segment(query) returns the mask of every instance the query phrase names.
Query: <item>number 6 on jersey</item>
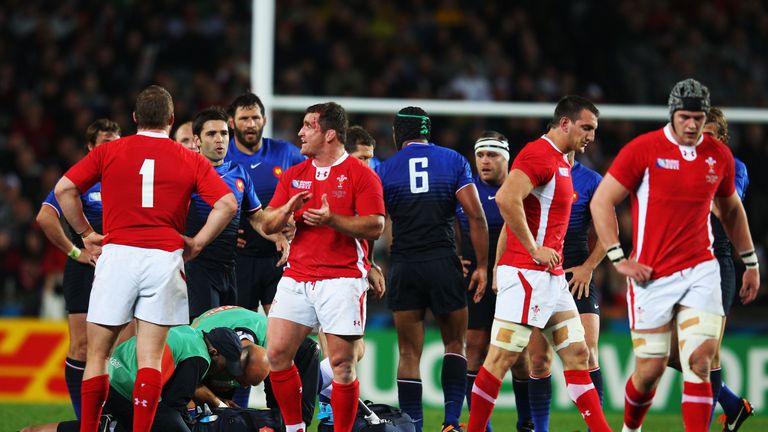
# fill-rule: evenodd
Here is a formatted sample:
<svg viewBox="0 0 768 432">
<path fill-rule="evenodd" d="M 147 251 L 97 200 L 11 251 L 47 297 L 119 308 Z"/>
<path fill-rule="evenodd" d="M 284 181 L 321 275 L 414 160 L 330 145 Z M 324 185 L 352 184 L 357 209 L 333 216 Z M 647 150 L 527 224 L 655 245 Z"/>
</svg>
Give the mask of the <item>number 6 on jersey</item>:
<svg viewBox="0 0 768 432">
<path fill-rule="evenodd" d="M 411 193 L 417 194 L 418 193 L 425 193 L 429 191 L 429 179 L 428 173 L 425 169 L 428 167 L 428 158 L 424 157 L 416 158 L 409 159 L 409 169 L 410 189 Z M 425 170 L 424 171 L 417 171 L 417 165 L 419 169 Z"/>
<path fill-rule="evenodd" d="M 153 191 L 155 160 L 153 159 L 145 159 L 139 172 L 142 177 L 142 208 L 153 208 L 153 199 L 154 195 Z"/>
</svg>

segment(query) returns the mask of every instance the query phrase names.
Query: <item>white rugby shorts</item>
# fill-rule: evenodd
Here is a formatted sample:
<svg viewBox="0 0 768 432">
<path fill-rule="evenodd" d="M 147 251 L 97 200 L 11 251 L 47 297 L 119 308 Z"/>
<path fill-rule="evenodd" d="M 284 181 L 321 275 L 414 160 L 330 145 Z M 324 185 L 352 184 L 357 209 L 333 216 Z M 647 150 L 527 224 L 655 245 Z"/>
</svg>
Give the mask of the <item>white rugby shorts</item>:
<svg viewBox="0 0 768 432">
<path fill-rule="evenodd" d="M 573 310 L 577 309 L 564 275 L 554 275 L 549 272 L 529 269 L 523 269 L 505 265 L 497 266 L 496 274 L 498 291 L 496 302 L 495 317 L 502 320 L 536 327 L 541 329 L 545 328 L 553 313 Z"/>
<path fill-rule="evenodd" d="M 288 320 L 312 328 L 322 327 L 323 331 L 329 334 L 344 336 L 363 336 L 366 317 L 366 296 L 368 285 L 367 278 L 338 278 L 322 280 L 314 282 L 300 282 L 288 277 L 283 277 L 278 284 L 276 294 L 269 312 L 269 316 Z"/>
<path fill-rule="evenodd" d="M 135 317 L 141 320 L 161 325 L 182 325 L 189 324 L 189 310 L 183 260 L 181 249 L 173 252 L 115 244 L 106 244 L 97 262 L 94 281 L 90 297 L 87 321 L 104 325 L 113 326 L 125 324 Z"/>
<path fill-rule="evenodd" d="M 672 321 L 676 305 L 680 305 L 720 315 L 724 315 L 721 290 L 721 281 L 719 265 L 716 259 L 712 259 L 664 277 L 641 284 L 628 278 L 627 300 L 630 324 L 630 328 L 640 330 L 657 328 Z"/>
</svg>

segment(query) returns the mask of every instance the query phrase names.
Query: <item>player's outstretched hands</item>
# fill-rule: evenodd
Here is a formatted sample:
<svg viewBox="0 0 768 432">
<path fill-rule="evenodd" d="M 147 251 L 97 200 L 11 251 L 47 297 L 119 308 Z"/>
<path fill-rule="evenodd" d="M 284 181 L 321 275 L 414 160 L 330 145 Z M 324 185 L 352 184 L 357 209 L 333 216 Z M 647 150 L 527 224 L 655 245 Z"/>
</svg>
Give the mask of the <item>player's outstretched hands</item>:
<svg viewBox="0 0 768 432">
<path fill-rule="evenodd" d="M 633 259 L 627 259 L 615 265 L 616 270 L 621 274 L 630 278 L 637 282 L 646 282 L 650 280 L 653 270 L 651 267 L 639 263 Z"/>
<path fill-rule="evenodd" d="M 184 240 L 183 259 L 185 263 L 193 259 L 200 254 L 203 248 L 202 244 L 195 240 L 194 238 L 182 235 Z"/>
<path fill-rule="evenodd" d="M 583 297 L 586 298 L 589 296 L 589 288 L 593 273 L 590 267 L 583 265 L 572 267 L 564 270 L 565 273 L 573 273 L 569 283 L 571 290 L 571 294 L 575 296 L 577 300 Z"/>
<path fill-rule="evenodd" d="M 561 258 L 559 253 L 553 249 L 548 247 L 542 246 L 538 246 L 536 250 L 531 255 L 535 262 L 541 265 L 545 265 L 548 271 L 549 270 L 554 268 L 561 262 Z"/>
<path fill-rule="evenodd" d="M 276 250 L 282 254 L 279 260 L 276 264 L 276 267 L 282 267 L 287 261 L 289 255 L 290 249 L 290 243 L 288 239 L 282 234 L 278 234 L 278 238 L 275 242 Z"/>
<path fill-rule="evenodd" d="M 752 268 L 746 270 L 743 275 L 741 288 L 739 292 L 740 297 L 743 304 L 747 304 L 753 301 L 757 296 L 760 285 L 760 279 L 759 268 Z"/>
<path fill-rule="evenodd" d="M 487 268 L 479 267 L 473 271 L 469 284 L 468 291 L 474 291 L 473 300 L 476 304 L 480 302 L 485 292 L 487 284 Z"/>
<path fill-rule="evenodd" d="M 311 199 L 312 195 L 309 191 L 302 191 L 293 196 L 287 201 L 285 205 L 290 213 L 292 213 L 298 210 L 310 199 Z"/>
<path fill-rule="evenodd" d="M 84 244 L 85 249 L 88 253 L 94 264 L 98 259 L 102 252 L 102 241 L 104 236 L 95 232 L 91 232 L 91 233 L 82 239 Z"/>
<path fill-rule="evenodd" d="M 326 224 L 330 221 L 333 215 L 330 210 L 329 204 L 327 200 L 327 194 L 323 194 L 321 198 L 322 204 L 320 208 L 312 209 L 308 209 L 303 213 L 303 218 L 306 223 L 311 226 L 317 226 L 321 225 Z"/>
<path fill-rule="evenodd" d="M 382 271 L 380 267 L 373 264 L 368 274 L 369 290 L 375 298 L 379 299 L 383 298 L 386 290 L 385 281 Z"/>
</svg>

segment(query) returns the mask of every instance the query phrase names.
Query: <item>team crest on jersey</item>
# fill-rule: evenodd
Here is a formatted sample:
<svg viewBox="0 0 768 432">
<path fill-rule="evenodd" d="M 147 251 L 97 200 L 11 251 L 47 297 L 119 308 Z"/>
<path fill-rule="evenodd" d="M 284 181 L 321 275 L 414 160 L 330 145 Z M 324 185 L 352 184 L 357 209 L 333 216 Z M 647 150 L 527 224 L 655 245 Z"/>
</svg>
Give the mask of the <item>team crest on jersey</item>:
<svg viewBox="0 0 768 432">
<path fill-rule="evenodd" d="M 568 177 L 570 173 L 568 168 L 564 167 L 558 167 L 559 175 L 564 177 Z"/>
<path fill-rule="evenodd" d="M 705 161 L 705 162 L 709 167 L 709 171 L 707 171 L 711 174 L 713 174 L 715 173 L 714 166 L 715 165 L 717 161 L 713 158 L 710 155 Z"/>
<path fill-rule="evenodd" d="M 336 179 L 338 182 L 337 188 L 342 190 L 344 182 L 348 179 L 344 174 L 343 174 L 336 178 Z"/>
<path fill-rule="evenodd" d="M 680 170 L 680 161 L 675 159 L 671 159 L 657 158 L 656 166 L 663 169 L 674 170 Z"/>
<path fill-rule="evenodd" d="M 307 190 L 311 189 L 312 181 L 302 180 L 292 180 L 291 183 L 291 187 L 294 188 Z"/>
<path fill-rule="evenodd" d="M 242 179 L 238 179 L 235 181 L 235 185 L 238 191 L 242 193 L 244 190 L 244 183 Z"/>
<path fill-rule="evenodd" d="M 89 201 L 96 202 L 101 202 L 102 200 L 101 192 L 92 192 L 88 194 L 88 197 Z"/>
<path fill-rule="evenodd" d="M 541 309 L 539 305 L 534 305 L 530 307 L 533 316 L 532 320 L 537 320 L 538 315 L 541 311 Z"/>
<path fill-rule="evenodd" d="M 275 177 L 279 178 L 281 175 L 283 171 L 281 167 L 279 166 L 275 166 L 272 168 L 272 172 Z"/>
</svg>

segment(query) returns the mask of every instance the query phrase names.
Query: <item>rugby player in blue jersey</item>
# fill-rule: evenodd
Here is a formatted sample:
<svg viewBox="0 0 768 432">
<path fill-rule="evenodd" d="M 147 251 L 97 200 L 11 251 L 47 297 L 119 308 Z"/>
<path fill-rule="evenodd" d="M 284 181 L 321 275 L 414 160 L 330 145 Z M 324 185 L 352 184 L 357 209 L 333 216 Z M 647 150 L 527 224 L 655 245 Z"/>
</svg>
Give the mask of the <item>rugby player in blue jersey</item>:
<svg viewBox="0 0 768 432">
<path fill-rule="evenodd" d="M 71 259 L 67 261 L 64 272 L 63 287 L 66 307 L 68 314 L 69 346 L 65 363 L 65 379 L 76 416 L 80 419 L 80 391 L 87 351 L 86 322 L 90 294 L 94 276 L 94 265 L 95 261 L 84 247 L 81 237 L 70 230 L 69 235 L 65 233 L 61 223 L 62 211 L 52 189 L 45 199 L 36 219 L 48 239 Z M 118 124 L 108 119 L 99 119 L 89 125 L 86 131 L 87 147 L 89 151 L 103 143 L 120 138 L 120 128 Z M 89 222 L 97 232 L 102 232 L 102 216 L 101 183 L 97 183 L 80 196 L 84 212 Z"/>
<path fill-rule="evenodd" d="M 269 203 L 273 196 L 280 175 L 290 167 L 304 160 L 297 147 L 292 143 L 262 136 L 266 120 L 263 103 L 255 94 L 246 93 L 237 97 L 228 107 L 229 126 L 235 134 L 230 140 L 225 160 L 239 163 L 250 176 L 257 195 L 262 202 Z M 244 247 L 238 249 L 236 257 L 238 301 L 238 305 L 255 310 L 261 305 L 268 314 L 276 290 L 277 284 L 282 275 L 282 253 L 275 248 L 275 243 L 257 233 L 246 221 L 241 221 L 241 229 L 245 237 Z"/>
<path fill-rule="evenodd" d="M 478 190 L 489 229 L 489 258 L 495 264 L 497 253 L 497 244 L 504 222 L 496 203 L 496 193 L 507 177 L 510 157 L 509 143 L 503 135 L 495 131 L 485 131 L 476 142 L 474 147 L 476 167 L 479 173 L 472 178 Z M 471 301 L 472 293 L 468 291 L 468 327 L 466 340 L 467 362 L 467 383 L 466 392 L 468 406 L 471 401 L 471 394 L 475 378 L 486 357 L 489 347 L 496 300 L 496 293 L 492 290 L 487 290 L 479 303 Z M 513 385 L 518 415 L 517 431 L 533 431 L 528 400 L 528 389 L 529 373 L 526 355 L 522 355 L 512 367 Z M 465 267 L 465 276 L 475 270 L 476 260 L 469 236 L 469 223 L 463 208 L 459 205 L 457 209 L 457 218 L 459 226 L 461 259 Z M 487 275 L 488 285 L 493 285 L 494 266 L 490 264 Z M 485 431 L 493 430 L 489 421 Z"/>
<path fill-rule="evenodd" d="M 185 264 L 187 276 L 190 313 L 191 320 L 208 310 L 223 305 L 234 305 L 237 301 L 235 266 L 237 231 L 241 221 L 241 212 L 246 215 L 243 219 L 250 227 L 273 243 L 275 248 L 283 254 L 277 264 L 282 265 L 288 257 L 289 243 L 282 233 L 266 236 L 261 229 L 262 205 L 256 193 L 250 176 L 241 165 L 230 160 L 225 161 L 229 143 L 228 139 L 227 114 L 219 108 L 208 108 L 197 114 L 193 121 L 193 140 L 203 156 L 208 159 L 223 181 L 227 184 L 234 194 L 238 204 L 238 211 L 235 216 L 216 239 L 203 249 L 199 256 Z M 186 234 L 191 237 L 195 235 L 205 223 L 212 208 L 198 194 L 194 193 L 187 218 Z"/>
<path fill-rule="evenodd" d="M 464 354 L 467 319 L 466 297 L 461 265 L 456 251 L 454 225 L 457 200 L 461 204 L 469 219 L 470 235 L 477 259 L 477 267 L 470 277 L 469 289 L 475 292 L 474 301 L 480 301 L 485 291 L 487 275 L 488 228 L 468 162 L 461 154 L 430 142 L 431 122 L 425 111 L 417 107 L 406 107 L 396 114 L 393 126 L 395 144 L 399 151 L 376 168 L 383 184 L 386 210 L 392 221 L 391 266 L 388 279 L 387 305 L 393 312 L 400 353 L 397 380 L 400 408 L 411 416 L 418 432 L 423 425 L 422 390 L 419 365 L 424 341 L 424 324 L 426 308 L 431 310 L 441 331 L 445 352 L 442 369 L 442 386 L 444 394 L 444 431 L 459 430 L 459 420 L 465 395 L 467 364 Z"/>
</svg>

